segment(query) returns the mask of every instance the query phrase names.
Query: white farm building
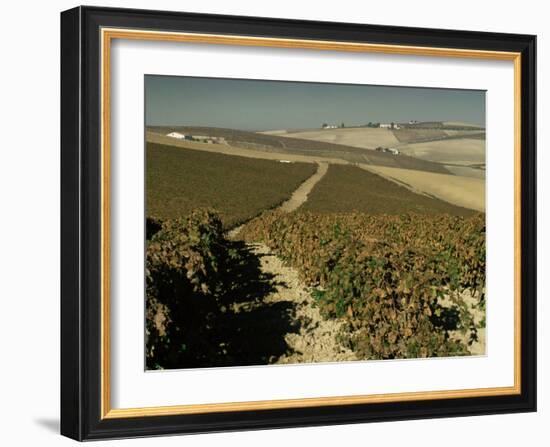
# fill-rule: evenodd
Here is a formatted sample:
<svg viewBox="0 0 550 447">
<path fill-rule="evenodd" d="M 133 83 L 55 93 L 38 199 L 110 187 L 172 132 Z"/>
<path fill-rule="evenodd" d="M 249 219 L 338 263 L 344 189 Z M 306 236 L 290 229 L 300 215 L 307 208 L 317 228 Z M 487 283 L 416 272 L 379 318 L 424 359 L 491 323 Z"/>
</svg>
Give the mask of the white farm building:
<svg viewBox="0 0 550 447">
<path fill-rule="evenodd" d="M 166 135 L 169 137 L 179 139 L 185 139 L 186 137 L 185 135 L 178 132 L 172 132 Z"/>
<path fill-rule="evenodd" d="M 215 144 L 227 144 L 225 137 L 221 137 L 202 135 L 193 135 L 178 133 L 180 132 L 175 132 L 168 133 L 166 136 L 177 139 L 198 142 L 202 143 Z"/>
<path fill-rule="evenodd" d="M 380 126 L 380 128 L 393 129 L 400 129 L 400 127 L 398 124 L 392 123 L 381 123 Z"/>
</svg>

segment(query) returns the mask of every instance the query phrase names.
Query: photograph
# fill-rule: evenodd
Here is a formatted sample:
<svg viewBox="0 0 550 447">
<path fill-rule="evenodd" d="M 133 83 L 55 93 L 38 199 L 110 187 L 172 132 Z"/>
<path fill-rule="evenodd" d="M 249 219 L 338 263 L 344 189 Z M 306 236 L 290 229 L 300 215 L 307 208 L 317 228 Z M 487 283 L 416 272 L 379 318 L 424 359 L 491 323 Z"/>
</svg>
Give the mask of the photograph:
<svg viewBox="0 0 550 447">
<path fill-rule="evenodd" d="M 59 432 L 78 441 L 137 438 L 211 433 L 284 429 L 293 434 L 340 425 L 369 423 L 368 438 L 387 442 L 387 422 L 429 425 L 437 441 L 461 430 L 459 418 L 467 416 L 487 442 L 541 432 L 533 425 L 504 432 L 498 414 L 537 412 L 541 315 L 537 313 L 538 281 L 537 193 L 543 169 L 537 159 L 537 43 L 542 29 L 519 10 L 474 24 L 467 8 L 458 8 L 450 19 L 431 8 L 438 18 L 425 21 L 423 9 L 405 2 L 402 7 L 370 9 L 366 15 L 351 5 L 323 12 L 310 6 L 289 16 L 246 10 L 192 11 L 78 6 L 62 11 L 54 61 L 60 59 L 60 89 L 41 89 L 59 96 L 59 125 L 44 124 L 59 133 L 60 153 L 59 177 L 60 305 L 59 361 Z M 49 201 L 29 200 L 29 213 L 37 215 L 36 206 Z M 392 430 L 404 443 L 411 430 Z M 520 15 L 531 28 L 516 25 Z M 19 139 L 29 128 L 11 132 Z"/>
<path fill-rule="evenodd" d="M 145 74 L 144 78 L 145 212 L 145 256 L 144 351 L 146 371 L 158 370 L 457 357 L 486 355 L 486 90 L 177 76 Z"/>
</svg>

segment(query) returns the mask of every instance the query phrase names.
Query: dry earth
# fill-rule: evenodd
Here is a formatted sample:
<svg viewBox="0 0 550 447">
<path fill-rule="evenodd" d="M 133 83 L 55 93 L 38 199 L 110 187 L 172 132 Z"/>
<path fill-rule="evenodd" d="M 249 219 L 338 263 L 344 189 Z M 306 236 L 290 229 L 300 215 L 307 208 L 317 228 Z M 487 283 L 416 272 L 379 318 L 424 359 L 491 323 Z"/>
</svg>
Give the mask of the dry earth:
<svg viewBox="0 0 550 447">
<path fill-rule="evenodd" d="M 337 341 L 337 336 L 341 332 L 343 322 L 336 320 L 325 320 L 321 315 L 306 285 L 302 282 L 296 269 L 285 265 L 273 252 L 267 245 L 258 243 L 246 244 L 259 259 L 262 272 L 273 278 L 273 282 L 276 286 L 276 290 L 263 299 L 265 303 L 285 302 L 293 305 L 294 311 L 293 318 L 297 321 L 299 329 L 297 333 L 291 331 L 285 335 L 285 340 L 289 348 L 288 352 L 273 363 L 341 362 L 348 360 L 357 360 L 355 354 L 349 349 L 342 347 Z M 281 205 L 280 210 L 287 212 L 294 211 L 307 200 L 308 195 L 315 185 L 326 173 L 328 169 L 328 163 L 320 163 L 316 173 L 299 186 L 289 199 Z M 229 232 L 229 237 L 237 239 L 242 225 Z"/>
<path fill-rule="evenodd" d="M 238 147 L 222 144 L 209 144 L 175 139 L 158 133 L 146 131 L 146 140 L 153 143 L 162 144 L 171 146 L 204 151 L 244 157 L 271 160 L 286 160 L 296 162 L 303 162 L 310 163 L 315 162 L 341 164 L 349 164 L 346 160 L 335 158 L 284 153 L 270 152 Z"/>
<path fill-rule="evenodd" d="M 462 332 L 458 330 L 454 331 L 451 331 L 450 337 L 453 339 L 458 340 L 467 345 L 469 345 L 469 350 L 471 355 L 479 356 L 486 354 L 486 327 L 479 328 L 481 322 L 485 316 L 485 312 L 476 307 L 477 301 L 468 291 L 461 293 L 461 297 L 464 301 L 477 327 L 477 340 L 472 342 L 470 346 L 470 340 L 472 332 L 469 330 Z M 443 306 L 450 306 L 451 304 L 450 300 L 445 300 L 441 302 Z"/>
<path fill-rule="evenodd" d="M 322 141 L 356 147 L 362 148 L 373 149 L 379 146 L 386 147 L 392 147 L 398 144 L 399 142 L 391 130 L 378 128 L 345 128 L 341 129 L 333 129 L 309 131 L 297 132 L 290 132 L 286 134 L 278 134 L 282 136 L 318 141 Z"/>
<path fill-rule="evenodd" d="M 267 135 L 279 135 L 277 136 L 283 135 L 283 136 L 288 133 L 288 130 L 282 129 L 280 130 L 272 130 L 257 132 Z"/>
<path fill-rule="evenodd" d="M 321 179 L 326 173 L 328 169 L 328 163 L 319 163 L 317 172 L 300 185 L 294 192 L 290 198 L 280 206 L 281 211 L 289 212 L 293 211 L 300 207 L 307 199 L 309 194 L 313 188 Z"/>
<path fill-rule="evenodd" d="M 453 175 L 423 172 L 411 170 L 396 168 L 366 165 L 360 165 L 362 168 L 379 174 L 390 180 L 392 180 L 416 193 L 424 193 L 456 205 L 484 212 L 485 210 L 485 183 L 484 179 L 459 176 Z"/>
<path fill-rule="evenodd" d="M 277 289 L 262 300 L 266 303 L 282 302 L 290 304 L 294 309 L 293 318 L 297 323 L 299 328 L 297 333 L 293 332 L 285 334 L 285 340 L 289 348 L 288 352 L 273 363 L 287 363 L 336 362 L 342 361 L 357 360 L 356 355 L 350 350 L 341 346 L 337 341 L 337 336 L 341 332 L 343 323 L 337 320 L 327 320 L 323 319 L 306 285 L 300 280 L 298 272 L 294 268 L 284 265 L 283 261 L 274 254 L 271 249 L 264 244 L 258 243 L 246 244 L 259 259 L 262 272 L 271 277 Z M 281 211 L 289 212 L 294 211 L 306 201 L 309 193 L 315 185 L 326 173 L 328 169 L 328 164 L 320 163 L 317 172 L 303 183 L 293 194 L 289 200 L 283 203 L 280 207 Z M 228 237 L 237 238 L 242 226 L 229 231 Z"/>
<path fill-rule="evenodd" d="M 293 363 L 333 362 L 357 360 L 356 355 L 350 350 L 341 346 L 337 341 L 337 336 L 342 330 L 342 322 L 335 320 L 327 320 L 323 319 L 308 289 L 300 279 L 297 271 L 291 267 L 285 266 L 281 260 L 264 244 L 251 244 L 252 251 L 260 258 L 262 272 L 273 276 L 273 281 L 277 284 L 276 291 L 264 298 L 265 303 L 285 302 L 293 305 L 294 311 L 293 316 L 299 327 L 297 334 L 293 332 L 285 334 L 285 340 L 289 348 L 288 353 L 280 357 L 274 363 L 288 364 Z"/>
<path fill-rule="evenodd" d="M 245 141 L 234 146 L 230 144 L 209 144 L 177 139 L 150 130 L 145 133 L 147 142 L 162 144 L 170 146 L 244 157 L 271 160 L 313 163 L 325 163 L 340 164 L 363 163 L 417 170 L 429 172 L 450 173 L 442 164 L 404 155 L 397 156 L 368 149 L 325 142 L 318 142 L 319 146 L 328 145 L 315 149 L 312 145 L 317 146 L 314 141 L 296 138 L 289 139 L 279 136 L 277 142 L 282 144 L 286 141 L 292 141 L 293 148 L 275 147 L 265 147 L 249 146 Z M 300 146 L 302 142 L 310 147 L 306 150 L 301 150 Z M 385 132 L 385 129 L 369 129 L 373 130 L 381 130 Z"/>
<path fill-rule="evenodd" d="M 458 139 L 453 139 L 427 142 L 423 143 L 415 143 L 399 146 L 399 150 L 404 154 L 421 159 L 446 164 L 459 164 L 467 166 L 473 164 L 480 164 L 485 163 L 485 140 L 481 139 L 475 139 L 462 138 Z"/>
<path fill-rule="evenodd" d="M 486 172 L 484 169 L 474 168 L 462 166 L 449 165 L 445 165 L 445 168 L 453 174 L 457 176 L 470 177 L 484 180 L 486 176 Z"/>
<path fill-rule="evenodd" d="M 449 130 L 445 129 L 444 132 L 449 136 L 462 136 L 466 137 L 470 135 L 475 135 L 479 134 L 482 129 L 476 130 Z"/>
<path fill-rule="evenodd" d="M 481 129 L 483 128 L 480 126 L 469 123 L 458 121 L 446 121 L 442 123 L 444 124 L 443 125 L 451 127 L 478 127 Z"/>
</svg>

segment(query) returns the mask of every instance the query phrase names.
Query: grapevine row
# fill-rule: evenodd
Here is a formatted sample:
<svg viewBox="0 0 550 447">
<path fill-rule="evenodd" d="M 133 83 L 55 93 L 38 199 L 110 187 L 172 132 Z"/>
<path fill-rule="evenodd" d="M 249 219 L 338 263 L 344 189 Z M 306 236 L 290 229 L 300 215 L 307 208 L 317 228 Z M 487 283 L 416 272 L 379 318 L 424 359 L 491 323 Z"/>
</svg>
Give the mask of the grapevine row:
<svg viewBox="0 0 550 447">
<path fill-rule="evenodd" d="M 376 216 L 359 213 L 320 215 L 308 213 L 291 213 L 269 212 L 247 224 L 242 233 L 246 240 L 263 242 L 273 249 L 286 262 L 299 270 L 303 280 L 310 286 L 323 315 L 327 318 L 344 318 L 349 332 L 342 340 L 355 350 L 359 358 L 374 359 L 409 358 L 469 354 L 468 344 L 450 336 L 454 330 L 470 331 L 472 343 L 475 339 L 477 326 L 464 299 L 464 294 L 473 295 L 479 308 L 484 308 L 485 268 L 485 223 L 483 214 L 468 218 L 445 215 L 430 216 L 410 214 L 398 216 L 380 215 Z"/>
</svg>

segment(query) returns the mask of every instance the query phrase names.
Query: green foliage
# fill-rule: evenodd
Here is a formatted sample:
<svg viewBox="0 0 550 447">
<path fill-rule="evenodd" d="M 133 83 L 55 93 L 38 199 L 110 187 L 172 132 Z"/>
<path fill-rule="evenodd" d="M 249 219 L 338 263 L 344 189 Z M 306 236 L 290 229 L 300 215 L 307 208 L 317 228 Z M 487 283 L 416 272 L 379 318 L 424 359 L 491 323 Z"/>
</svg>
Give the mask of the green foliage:
<svg viewBox="0 0 550 447">
<path fill-rule="evenodd" d="M 148 143 L 147 148 L 146 194 L 147 198 L 147 215 L 163 219 L 170 219 L 184 217 L 196 208 L 209 207 L 217 210 L 225 228 L 237 225 L 259 214 L 264 210 L 275 207 L 287 199 L 300 184 L 316 172 L 316 164 L 296 163 L 285 164 L 275 161 L 233 156 Z"/>
<path fill-rule="evenodd" d="M 484 305 L 485 265 L 485 228 L 484 215 L 479 214 L 469 218 L 446 215 L 427 216 L 418 214 L 390 215 L 370 215 L 359 213 L 321 215 L 308 213 L 284 214 L 272 211 L 247 224 L 242 233 L 247 240 L 264 242 L 277 252 L 285 261 L 299 270 L 305 282 L 315 288 L 313 295 L 325 318 L 344 318 L 352 332 L 348 342 L 360 358 L 375 359 L 410 358 L 468 354 L 468 346 L 450 337 L 450 331 L 470 329 L 473 323 L 461 294 L 467 291 L 474 294 L 480 307 Z"/>
<path fill-rule="evenodd" d="M 438 199 L 415 193 L 401 186 L 378 175 L 354 166 L 336 165 L 331 164 L 326 175 L 319 182 L 310 194 L 306 203 L 299 210 L 317 213 L 336 213 L 356 211 L 372 214 L 401 214 L 406 213 L 439 214 L 446 213 L 454 215 L 468 216 L 475 215 L 474 211 L 451 204 Z"/>
</svg>

